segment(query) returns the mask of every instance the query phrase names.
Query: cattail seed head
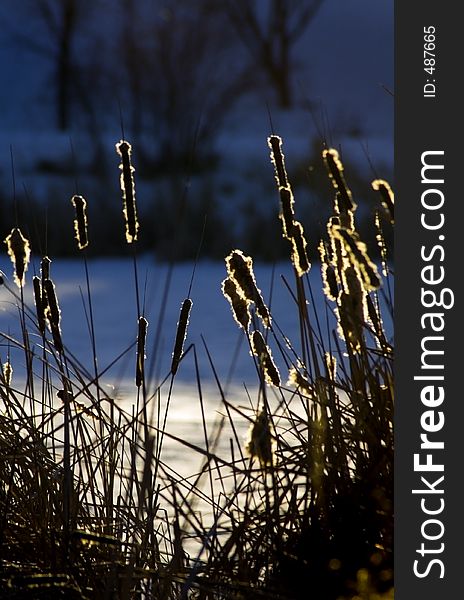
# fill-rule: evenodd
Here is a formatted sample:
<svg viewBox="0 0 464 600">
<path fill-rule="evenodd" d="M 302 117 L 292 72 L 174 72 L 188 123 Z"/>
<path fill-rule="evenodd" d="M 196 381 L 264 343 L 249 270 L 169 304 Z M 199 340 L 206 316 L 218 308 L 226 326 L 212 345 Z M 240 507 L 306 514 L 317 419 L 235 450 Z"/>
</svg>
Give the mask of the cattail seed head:
<svg viewBox="0 0 464 600">
<path fill-rule="evenodd" d="M 336 377 L 337 363 L 336 357 L 335 357 L 329 352 L 325 352 L 324 356 L 324 360 L 327 371 L 328 376 L 331 381 L 335 382 Z"/>
<path fill-rule="evenodd" d="M 280 136 L 272 135 L 268 137 L 268 145 L 271 150 L 270 157 L 275 169 L 275 175 L 277 183 L 278 188 L 284 187 L 284 188 L 289 186 L 287 174 L 285 166 L 284 155 L 282 151 L 282 140 Z"/>
<path fill-rule="evenodd" d="M 338 298 L 338 309 L 336 313 L 338 317 L 339 325 L 338 329 L 340 337 L 345 340 L 353 352 L 359 352 L 363 343 L 363 329 L 367 319 L 366 293 L 363 289 L 359 273 L 353 266 L 349 266 L 344 271 L 343 276 L 344 290 L 341 291 Z"/>
<path fill-rule="evenodd" d="M 323 290 L 327 298 L 332 301 L 336 301 L 339 291 L 336 272 L 334 267 L 329 257 L 326 245 L 322 240 L 318 247 L 320 257 L 321 273 L 323 284 Z"/>
<path fill-rule="evenodd" d="M 138 321 L 137 355 L 136 362 L 136 375 L 135 379 L 137 388 L 143 384 L 144 378 L 145 353 L 146 341 L 148 322 L 144 317 L 140 317 Z"/>
<path fill-rule="evenodd" d="M 382 204 L 384 208 L 388 214 L 391 224 L 394 224 L 394 194 L 389 184 L 385 180 L 381 179 L 376 179 L 371 184 L 373 189 L 381 194 L 382 200 Z"/>
<path fill-rule="evenodd" d="M 382 272 L 383 276 L 387 277 L 389 272 L 388 265 L 388 254 L 382 227 L 380 220 L 379 214 L 380 213 L 376 212 L 375 217 L 376 240 L 379 248 L 381 260 L 382 268 Z"/>
<path fill-rule="evenodd" d="M 2 366 L 3 376 L 4 382 L 7 387 L 10 387 L 11 385 L 13 373 L 13 368 L 9 360 L 7 360 Z"/>
<path fill-rule="evenodd" d="M 357 205 L 353 200 L 351 191 L 348 187 L 344 175 L 344 169 L 337 150 L 333 149 L 325 149 L 323 152 L 323 158 L 330 178 L 333 186 L 339 194 L 337 197 L 337 209 L 339 213 L 355 212 Z"/>
<path fill-rule="evenodd" d="M 271 352 L 264 340 L 261 333 L 258 331 L 254 331 L 252 335 L 251 342 L 253 354 L 258 358 L 266 382 L 279 388 L 281 382 L 279 372 L 273 360 Z"/>
<path fill-rule="evenodd" d="M 308 396 L 313 397 L 314 394 L 313 389 L 307 377 L 302 374 L 297 368 L 291 367 L 289 371 L 289 375 L 287 385 L 295 387 L 301 390 L 304 394 Z"/>
<path fill-rule="evenodd" d="M 299 277 L 301 277 L 310 270 L 311 265 L 307 256 L 307 243 L 304 234 L 303 226 L 296 220 L 293 225 L 292 250 L 292 262 Z"/>
<path fill-rule="evenodd" d="M 186 337 L 190 313 L 193 304 L 192 299 L 188 298 L 183 301 L 177 326 L 176 336 L 174 348 L 172 356 L 171 370 L 171 374 L 175 375 L 178 369 L 179 363 L 183 353 L 183 350 Z"/>
<path fill-rule="evenodd" d="M 88 246 L 87 219 L 86 209 L 87 203 L 83 197 L 79 195 L 75 195 L 70 199 L 75 208 L 76 218 L 75 216 L 74 225 L 75 235 L 78 245 L 78 249 L 81 250 Z"/>
<path fill-rule="evenodd" d="M 8 249 L 8 253 L 15 269 L 14 278 L 15 282 L 20 289 L 25 286 L 25 274 L 29 265 L 30 255 L 30 246 L 29 242 L 22 234 L 19 228 L 13 228 L 11 232 L 5 240 Z"/>
<path fill-rule="evenodd" d="M 131 145 L 126 141 L 122 140 L 116 144 L 117 153 L 121 156 L 121 163 L 119 167 L 121 171 L 120 181 L 120 185 L 123 197 L 123 211 L 125 219 L 126 229 L 126 239 L 129 244 L 136 241 L 139 228 L 139 223 L 137 217 L 137 213 L 135 193 L 135 184 L 133 174 L 135 170 L 131 163 L 131 154 L 132 150 Z"/>
<path fill-rule="evenodd" d="M 44 281 L 43 297 L 45 294 L 47 301 L 47 305 L 45 313 L 49 323 L 56 351 L 63 352 L 63 347 L 61 337 L 60 323 L 61 317 L 61 313 L 56 294 L 54 283 L 49 278 Z"/>
<path fill-rule="evenodd" d="M 282 231 L 283 237 L 289 240 L 293 237 L 294 217 L 294 198 L 291 189 L 286 187 L 280 187 L 279 190 L 281 211 L 279 215 L 282 225 Z"/>
<path fill-rule="evenodd" d="M 246 256 L 239 250 L 234 250 L 225 259 L 228 275 L 237 284 L 237 288 L 240 289 L 244 297 L 249 303 L 253 302 L 256 307 L 256 311 L 266 327 L 270 326 L 271 319 L 269 311 L 265 304 L 260 291 L 257 286 L 253 270 L 253 262 L 251 257 Z"/>
<path fill-rule="evenodd" d="M 233 315 L 237 323 L 246 331 L 248 331 L 250 320 L 249 306 L 250 302 L 245 297 L 241 289 L 237 285 L 234 280 L 229 277 L 222 282 L 222 292 L 229 302 L 230 303 Z"/>
<path fill-rule="evenodd" d="M 36 308 L 37 319 L 38 323 L 38 327 L 42 335 L 46 334 L 45 333 L 45 325 L 46 321 L 44 301 L 41 284 L 41 281 L 39 277 L 35 276 L 33 278 L 33 286 L 34 300 Z"/>
<path fill-rule="evenodd" d="M 271 431 L 271 427 L 270 420 L 265 409 L 257 417 L 255 421 L 249 428 L 247 441 L 245 447 L 246 451 L 250 457 L 258 459 L 262 467 L 273 466 L 275 463 L 275 445 Z"/>
<path fill-rule="evenodd" d="M 46 279 L 50 279 L 50 266 L 52 261 L 51 260 L 48 256 L 44 256 L 41 261 L 41 265 L 40 269 L 43 283 Z"/>
<path fill-rule="evenodd" d="M 336 237 L 341 240 L 345 253 L 350 263 L 360 271 L 362 278 L 364 289 L 370 291 L 378 289 L 381 285 L 381 281 L 376 266 L 369 258 L 366 245 L 361 241 L 358 234 L 354 231 L 347 230 L 341 227 L 333 227 L 333 232 Z"/>
</svg>

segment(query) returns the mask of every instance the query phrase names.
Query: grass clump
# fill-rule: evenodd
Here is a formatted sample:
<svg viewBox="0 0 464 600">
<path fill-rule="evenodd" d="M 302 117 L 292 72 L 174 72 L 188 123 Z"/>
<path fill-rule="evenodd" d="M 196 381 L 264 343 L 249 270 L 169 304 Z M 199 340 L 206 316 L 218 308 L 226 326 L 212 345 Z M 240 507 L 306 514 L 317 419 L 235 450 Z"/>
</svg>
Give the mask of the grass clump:
<svg viewBox="0 0 464 600">
<path fill-rule="evenodd" d="M 302 225 L 296 219 L 296 206 L 284 162 L 281 138 L 271 135 L 269 142 L 281 206 L 282 236 L 288 240 L 294 281 L 284 279 L 300 338 L 289 340 L 257 285 L 252 258 L 236 248 L 225 259 L 227 275 L 221 286 L 256 366 L 257 388 L 248 391 L 253 410 L 231 402 L 217 375 L 207 345 L 205 350 L 221 404 L 221 415 L 213 429 L 208 426 L 196 345 L 188 345 L 188 326 L 192 308 L 191 288 L 182 304 L 169 371 L 154 382 L 145 358 L 160 347 L 158 323 L 153 341 L 139 296 L 136 245 L 139 226 L 136 216 L 133 173 L 128 142 L 119 143 L 126 240 L 132 244 L 137 307 L 134 340 L 115 362 L 135 350 L 133 409 L 120 406 L 102 384 L 93 319 L 89 270 L 84 253 L 93 371 L 80 364 L 62 337 L 58 293 L 50 277 L 50 259 L 43 258 L 41 275 L 33 278 L 35 311 L 23 299 L 26 250 L 13 252 L 20 294 L 4 280 L 7 291 L 19 311 L 22 336 L 18 340 L 6 332 L 0 334 L 8 354 L 0 375 L 0 595 L 5 598 L 212 599 L 393 599 L 393 345 L 382 321 L 392 307 L 389 258 L 378 213 L 376 219 L 377 240 L 382 249 L 382 276 L 355 228 L 355 204 L 337 152 L 326 148 L 324 158 L 335 192 L 326 238 L 320 244 L 321 289 L 314 289 Z M 195 368 L 195 388 L 202 419 L 203 446 L 174 435 L 168 427 L 168 409 L 176 393 L 176 378 L 184 360 L 192 360 Z M 197 457 L 201 467 L 193 477 L 180 476 L 163 458 L 164 440 Z M 74 196 L 78 248 L 87 247 L 87 219 L 82 216 L 85 205 Z M 10 348 L 24 355 L 25 381 L 17 381 Z M 387 183 L 377 183 L 390 225 L 392 194 Z M 325 292 L 325 314 L 314 311 L 314 296 Z M 238 423 L 249 425 L 248 440 L 243 444 Z"/>
</svg>

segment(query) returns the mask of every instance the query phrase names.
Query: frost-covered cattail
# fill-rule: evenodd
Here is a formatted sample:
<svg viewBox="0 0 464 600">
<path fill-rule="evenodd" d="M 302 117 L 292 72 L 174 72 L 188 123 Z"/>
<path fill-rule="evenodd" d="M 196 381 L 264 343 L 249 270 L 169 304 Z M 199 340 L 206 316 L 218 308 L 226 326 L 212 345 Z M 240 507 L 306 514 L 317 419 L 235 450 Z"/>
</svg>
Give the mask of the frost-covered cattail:
<svg viewBox="0 0 464 600">
<path fill-rule="evenodd" d="M 250 322 L 249 306 L 250 302 L 246 299 L 241 290 L 237 285 L 234 280 L 229 277 L 222 282 L 222 293 L 230 303 L 233 315 L 237 323 L 247 332 Z"/>
<path fill-rule="evenodd" d="M 294 210 L 294 199 L 293 194 L 290 188 L 282 187 L 279 188 L 280 202 L 280 212 L 279 216 L 281 220 L 283 237 L 289 240 L 293 237 L 294 217 L 295 219 Z"/>
<path fill-rule="evenodd" d="M 33 286 L 34 300 L 36 308 L 37 320 L 39 329 L 42 335 L 46 334 L 45 333 L 45 328 L 46 318 L 45 311 L 46 305 L 44 305 L 44 296 L 42 292 L 41 281 L 39 277 L 35 276 L 33 278 Z"/>
<path fill-rule="evenodd" d="M 183 301 L 177 326 L 176 336 L 174 348 L 172 356 L 171 370 L 171 374 L 175 375 L 178 369 L 179 363 L 183 353 L 184 343 L 186 338 L 191 308 L 193 303 L 191 299 L 188 298 Z"/>
<path fill-rule="evenodd" d="M 284 188 L 289 186 L 287 174 L 285 166 L 284 155 L 282 151 L 282 140 L 280 136 L 274 135 L 268 136 L 268 144 L 271 151 L 270 157 L 275 169 L 275 175 L 277 183 L 278 188 L 284 187 Z"/>
<path fill-rule="evenodd" d="M 296 367 L 290 367 L 287 385 L 298 388 L 300 390 L 306 395 L 312 397 L 314 394 L 313 389 L 307 377 L 307 373 L 305 377 Z"/>
<path fill-rule="evenodd" d="M 83 197 L 79 195 L 75 195 L 70 199 L 75 208 L 76 215 L 74 221 L 75 236 L 78 244 L 78 249 L 81 250 L 88 246 L 87 219 L 86 209 L 87 203 Z"/>
<path fill-rule="evenodd" d="M 381 179 L 376 179 L 371 184 L 373 189 L 381 194 L 382 200 L 382 204 L 389 216 L 390 222 L 394 225 L 394 194 L 389 184 L 385 180 Z"/>
<path fill-rule="evenodd" d="M 138 321 L 137 355 L 136 360 L 136 375 L 135 379 L 137 388 L 143 384 L 144 378 L 145 353 L 146 341 L 148 322 L 144 317 L 140 317 Z"/>
<path fill-rule="evenodd" d="M 10 387 L 11 385 L 13 373 L 13 368 L 9 360 L 7 360 L 2 366 L 3 376 L 6 387 Z"/>
<path fill-rule="evenodd" d="M 303 226 L 296 220 L 293 225 L 292 248 L 292 262 L 299 277 L 303 276 L 305 273 L 309 272 L 311 265 L 308 259 L 306 250 L 307 244 L 304 234 Z"/>
<path fill-rule="evenodd" d="M 261 318 L 265 326 L 269 327 L 271 320 L 269 311 L 265 304 L 260 291 L 257 286 L 253 270 L 253 262 L 251 257 L 245 255 L 239 250 L 234 250 L 225 259 L 227 269 L 229 277 L 234 280 L 238 287 L 242 292 L 246 300 L 255 304 L 257 313 Z"/>
<path fill-rule="evenodd" d="M 254 331 L 252 335 L 251 341 L 253 354 L 258 358 L 266 382 L 277 387 L 281 385 L 279 372 L 273 360 L 271 352 L 264 339 L 259 331 Z"/>
<path fill-rule="evenodd" d="M 323 152 L 323 157 L 329 176 L 336 191 L 339 193 L 337 197 L 338 208 L 338 212 L 342 213 L 353 212 L 356 210 L 357 206 L 353 200 L 351 190 L 349 189 L 344 176 L 344 169 L 337 150 L 333 149 L 325 149 Z"/>
<path fill-rule="evenodd" d="M 275 463 L 275 454 L 274 449 L 275 445 L 272 434 L 270 420 L 266 411 L 263 409 L 249 429 L 245 449 L 249 456 L 258 459 L 262 467 L 273 466 Z"/>
<path fill-rule="evenodd" d="M 131 163 L 131 145 L 126 141 L 122 140 L 116 144 L 117 153 L 121 156 L 121 163 L 119 167 L 121 171 L 120 182 L 123 198 L 123 210 L 126 226 L 126 239 L 129 244 L 137 240 L 137 235 L 139 228 L 139 223 L 137 217 L 137 213 L 135 193 L 135 184 L 133 174 L 135 170 Z"/>
<path fill-rule="evenodd" d="M 15 282 L 20 289 L 25 286 L 25 274 L 27 270 L 30 258 L 30 246 L 29 242 L 22 234 L 19 228 L 13 228 L 11 232 L 5 240 L 8 249 L 8 253 L 15 269 L 14 278 Z"/>
<path fill-rule="evenodd" d="M 43 296 L 46 296 L 47 302 L 47 307 L 45 313 L 49 323 L 54 343 L 55 349 L 62 353 L 63 349 L 60 326 L 61 314 L 56 294 L 54 283 L 50 279 L 46 279 L 44 282 Z"/>
<path fill-rule="evenodd" d="M 321 273 L 323 284 L 323 291 L 329 300 L 336 301 L 339 291 L 336 272 L 328 254 L 328 250 L 325 243 L 321 240 L 318 248 L 320 256 Z"/>
<path fill-rule="evenodd" d="M 345 253 L 349 261 L 361 274 L 363 284 L 365 291 L 370 291 L 378 289 L 381 285 L 381 281 L 376 266 L 371 260 L 368 255 L 366 245 L 360 239 L 358 234 L 354 231 L 350 231 L 340 227 L 334 227 L 333 230 L 335 236 L 339 238 L 342 242 Z"/>
</svg>

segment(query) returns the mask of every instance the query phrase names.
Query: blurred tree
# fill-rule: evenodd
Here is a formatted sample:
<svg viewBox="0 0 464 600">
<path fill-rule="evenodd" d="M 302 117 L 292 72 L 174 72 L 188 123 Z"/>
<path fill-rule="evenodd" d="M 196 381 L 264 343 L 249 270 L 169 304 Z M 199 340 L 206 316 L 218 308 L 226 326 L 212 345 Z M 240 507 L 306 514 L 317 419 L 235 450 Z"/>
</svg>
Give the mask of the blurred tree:
<svg viewBox="0 0 464 600">
<path fill-rule="evenodd" d="M 16 5 L 7 18 L 7 27 L 16 39 L 26 48 L 45 57 L 52 62 L 54 99 L 57 128 L 61 130 L 69 129 L 74 96 L 82 94 L 82 88 L 79 84 L 79 63 L 75 43 L 78 36 L 86 30 L 86 26 L 91 18 L 91 12 L 96 4 L 96 0 L 26 0 Z M 2 15 L 3 22 L 6 16 Z M 26 23 L 27 27 L 22 26 Z"/>
<path fill-rule="evenodd" d="M 193 161 L 198 164 L 208 159 L 214 139 L 223 120 L 239 96 L 246 90 L 247 86 L 240 54 L 234 46 L 234 34 L 227 17 L 217 1 L 199 0 L 194 3 L 184 0 L 165 0 L 154 7 L 152 3 L 129 0 L 121 0 L 123 19 L 121 31 L 120 53 L 127 86 L 123 94 L 130 106 L 131 127 L 133 132 L 154 135 L 159 150 L 158 167 L 164 171 L 177 168 Z"/>
<path fill-rule="evenodd" d="M 239 37 L 252 55 L 256 68 L 263 70 L 276 93 L 279 106 L 283 108 L 290 108 L 293 102 L 292 77 L 294 66 L 292 52 L 296 43 L 304 33 L 322 5 L 323 0 L 223 0 L 223 5 Z"/>
</svg>

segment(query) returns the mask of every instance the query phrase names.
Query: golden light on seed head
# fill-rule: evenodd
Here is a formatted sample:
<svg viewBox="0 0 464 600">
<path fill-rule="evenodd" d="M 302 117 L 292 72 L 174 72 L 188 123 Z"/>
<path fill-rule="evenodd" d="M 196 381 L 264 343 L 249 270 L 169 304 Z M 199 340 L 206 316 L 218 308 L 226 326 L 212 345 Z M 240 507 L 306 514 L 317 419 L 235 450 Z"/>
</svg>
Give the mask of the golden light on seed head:
<svg viewBox="0 0 464 600">
<path fill-rule="evenodd" d="M 291 240 L 293 236 L 294 218 L 294 199 L 292 191 L 289 187 L 279 187 L 280 203 L 280 212 L 279 217 L 282 224 L 282 234 L 284 238 Z"/>
<path fill-rule="evenodd" d="M 307 252 L 307 243 L 304 234 L 303 226 L 297 220 L 293 224 L 292 249 L 292 262 L 299 277 L 301 277 L 310 270 L 311 265 L 308 259 Z"/>
<path fill-rule="evenodd" d="M 380 192 L 382 199 L 382 204 L 384 208 L 387 212 L 389 216 L 391 224 L 394 224 L 394 194 L 388 182 L 382 179 L 375 179 L 371 184 L 373 189 Z"/>
<path fill-rule="evenodd" d="M 278 188 L 283 187 L 289 187 L 287 172 L 285 166 L 284 155 L 282 151 L 282 137 L 275 135 L 268 136 L 268 145 L 271 150 L 270 158 L 275 170 L 275 175 Z"/>
<path fill-rule="evenodd" d="M 21 288 L 25 286 L 25 274 L 28 268 L 30 257 L 30 246 L 29 242 L 22 234 L 19 228 L 13 228 L 11 232 L 5 240 L 8 249 L 8 253 L 15 269 L 14 276 L 14 280 L 18 287 Z"/>
<path fill-rule="evenodd" d="M 13 372 L 13 368 L 9 360 L 8 360 L 3 364 L 2 368 L 4 381 L 6 386 L 10 388 L 12 380 Z"/>
<path fill-rule="evenodd" d="M 227 271 L 230 278 L 236 283 L 237 287 L 242 293 L 245 299 L 250 303 L 254 303 L 256 308 L 256 312 L 260 317 L 266 327 L 270 327 L 271 319 L 269 311 L 262 297 L 261 292 L 257 286 L 253 270 L 253 262 L 252 258 L 243 254 L 241 250 L 235 249 L 225 259 Z"/>
<path fill-rule="evenodd" d="M 290 386 L 295 387 L 308 396 L 312 398 L 314 395 L 313 389 L 307 377 L 302 374 L 296 367 L 290 367 L 287 385 Z"/>
<path fill-rule="evenodd" d="M 119 167 L 121 171 L 120 181 L 120 185 L 123 197 L 123 211 L 125 219 L 126 229 L 126 239 L 128 243 L 132 243 L 137 240 L 139 225 L 137 214 L 135 191 L 135 184 L 133 174 L 135 170 L 131 163 L 131 156 L 132 148 L 129 142 L 122 140 L 116 144 L 116 150 L 121 158 L 121 163 Z"/>
<path fill-rule="evenodd" d="M 323 159 L 333 186 L 338 193 L 337 200 L 337 209 L 339 213 L 355 212 L 357 206 L 352 197 L 352 194 L 345 180 L 344 173 L 344 168 L 338 152 L 336 149 L 331 148 L 323 150 Z"/>
<path fill-rule="evenodd" d="M 234 280 L 229 277 L 223 281 L 221 286 L 222 292 L 225 297 L 230 303 L 233 315 L 238 325 L 248 332 L 250 321 L 249 305 L 251 303 L 246 299 L 241 289 L 239 288 Z"/>
<path fill-rule="evenodd" d="M 339 239 L 342 243 L 345 254 L 351 265 L 358 269 L 361 275 L 364 289 L 369 292 L 378 289 L 382 283 L 376 266 L 371 260 L 368 254 L 366 245 L 361 241 L 357 232 L 348 230 L 342 227 L 334 226 L 332 229 L 334 236 Z"/>
<path fill-rule="evenodd" d="M 86 200 L 81 195 L 74 195 L 71 199 L 71 201 L 74 206 L 76 214 L 74 221 L 75 236 L 78 244 L 78 249 L 81 250 L 88 246 L 87 220 L 87 216 L 86 212 L 87 204 Z"/>
<path fill-rule="evenodd" d="M 251 338 L 251 343 L 253 354 L 257 357 L 263 373 L 265 381 L 269 384 L 279 387 L 281 383 L 279 372 L 273 360 L 271 352 L 264 339 L 259 331 L 254 331 Z"/>
</svg>

